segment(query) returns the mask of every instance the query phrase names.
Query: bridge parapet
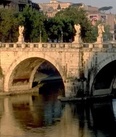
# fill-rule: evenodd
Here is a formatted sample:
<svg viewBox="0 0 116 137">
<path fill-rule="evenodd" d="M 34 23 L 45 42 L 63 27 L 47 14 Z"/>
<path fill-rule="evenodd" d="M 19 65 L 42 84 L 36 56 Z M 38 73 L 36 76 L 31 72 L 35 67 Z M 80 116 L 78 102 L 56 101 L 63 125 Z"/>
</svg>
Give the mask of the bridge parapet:
<svg viewBox="0 0 116 137">
<path fill-rule="evenodd" d="M 71 43 L 0 43 L 0 48 L 73 48 L 77 47 L 75 48 L 80 47 L 80 44 L 77 44 L 73 43 L 75 44 Z"/>
<path fill-rule="evenodd" d="M 105 42 L 103 43 L 83 43 L 83 48 L 116 48 L 116 42 Z"/>
<path fill-rule="evenodd" d="M 0 48 L 40 48 L 38 49 L 43 48 L 61 48 L 65 49 L 70 48 L 87 48 L 91 49 L 98 48 L 116 48 L 116 42 L 109 42 L 100 44 L 98 43 L 2 43 L 1 41 L 0 46 Z"/>
</svg>

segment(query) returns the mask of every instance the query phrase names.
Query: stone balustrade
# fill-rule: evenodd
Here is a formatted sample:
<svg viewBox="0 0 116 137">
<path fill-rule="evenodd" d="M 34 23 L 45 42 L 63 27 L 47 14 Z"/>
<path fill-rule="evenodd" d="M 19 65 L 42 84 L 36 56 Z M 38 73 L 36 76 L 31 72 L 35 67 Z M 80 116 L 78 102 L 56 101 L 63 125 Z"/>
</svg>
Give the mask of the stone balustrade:
<svg viewBox="0 0 116 137">
<path fill-rule="evenodd" d="M 51 48 L 54 49 L 66 49 L 77 48 L 81 48 L 85 49 L 83 48 L 87 49 L 86 48 L 90 49 L 94 49 L 98 48 L 96 49 L 106 48 L 104 49 L 108 48 L 106 49 L 112 48 L 116 48 L 116 42 L 109 42 L 100 44 L 98 43 L 79 43 L 81 44 L 77 43 L 2 43 L 1 41 L 0 45 L 0 49 L 7 48 L 28 48 L 32 49 L 33 48 L 44 49 L 42 48 L 47 49 Z"/>
</svg>

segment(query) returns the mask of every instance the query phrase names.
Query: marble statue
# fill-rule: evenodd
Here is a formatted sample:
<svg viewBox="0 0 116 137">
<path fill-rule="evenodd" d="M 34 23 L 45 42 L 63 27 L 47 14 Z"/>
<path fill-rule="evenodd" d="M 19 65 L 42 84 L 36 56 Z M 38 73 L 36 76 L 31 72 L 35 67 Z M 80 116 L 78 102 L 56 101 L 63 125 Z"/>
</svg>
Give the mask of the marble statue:
<svg viewBox="0 0 116 137">
<path fill-rule="evenodd" d="M 105 32 L 104 27 L 102 24 L 99 24 L 98 27 L 98 37 L 103 37 L 103 33 Z"/>
<path fill-rule="evenodd" d="M 24 42 L 24 35 L 23 37 L 24 30 L 24 26 L 19 26 L 19 32 L 18 43 L 20 43 Z"/>
<path fill-rule="evenodd" d="M 22 36 L 24 31 L 24 26 L 19 26 L 19 35 Z"/>
<path fill-rule="evenodd" d="M 104 27 L 102 24 L 99 24 L 98 27 L 98 32 L 97 43 L 102 43 L 103 41 L 103 33 L 105 32 Z"/>
<path fill-rule="evenodd" d="M 75 34 L 73 43 L 78 43 L 82 42 L 80 35 L 81 31 L 81 25 L 79 24 L 75 24 L 74 27 L 76 31 L 76 34 Z"/>
<path fill-rule="evenodd" d="M 81 30 L 81 28 L 80 24 L 78 24 L 76 25 L 75 23 L 74 27 L 76 31 L 76 34 L 80 34 Z"/>
</svg>

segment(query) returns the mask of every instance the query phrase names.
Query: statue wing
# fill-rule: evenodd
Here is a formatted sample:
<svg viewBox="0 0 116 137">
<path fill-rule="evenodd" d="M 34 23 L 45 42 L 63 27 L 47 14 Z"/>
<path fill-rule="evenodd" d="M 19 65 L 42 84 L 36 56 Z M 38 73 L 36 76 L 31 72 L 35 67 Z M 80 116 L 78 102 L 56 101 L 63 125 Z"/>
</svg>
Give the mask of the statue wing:
<svg viewBox="0 0 116 137">
<path fill-rule="evenodd" d="M 22 26 L 22 30 L 24 30 L 24 26 Z"/>
<path fill-rule="evenodd" d="M 102 31 L 105 32 L 104 27 L 102 24 Z"/>
<path fill-rule="evenodd" d="M 19 26 L 19 31 L 21 28 L 21 26 Z"/>
<path fill-rule="evenodd" d="M 74 27 L 76 30 L 77 25 L 75 23 Z"/>
</svg>

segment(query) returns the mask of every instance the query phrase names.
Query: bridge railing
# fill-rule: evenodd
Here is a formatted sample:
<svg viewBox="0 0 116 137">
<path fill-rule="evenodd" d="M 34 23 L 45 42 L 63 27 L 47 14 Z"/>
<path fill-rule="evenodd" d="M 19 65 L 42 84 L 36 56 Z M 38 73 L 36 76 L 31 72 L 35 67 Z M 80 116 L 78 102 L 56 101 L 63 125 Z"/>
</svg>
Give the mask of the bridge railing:
<svg viewBox="0 0 116 137">
<path fill-rule="evenodd" d="M 2 43 L 1 41 L 0 46 L 0 48 L 91 48 L 89 49 L 98 48 L 116 48 L 116 42 L 96 43 Z"/>
<path fill-rule="evenodd" d="M 0 48 L 68 48 L 73 47 L 73 44 L 71 43 L 0 43 Z"/>
<path fill-rule="evenodd" d="M 116 42 L 105 42 L 103 43 L 83 43 L 83 48 L 116 48 Z"/>
</svg>

